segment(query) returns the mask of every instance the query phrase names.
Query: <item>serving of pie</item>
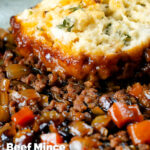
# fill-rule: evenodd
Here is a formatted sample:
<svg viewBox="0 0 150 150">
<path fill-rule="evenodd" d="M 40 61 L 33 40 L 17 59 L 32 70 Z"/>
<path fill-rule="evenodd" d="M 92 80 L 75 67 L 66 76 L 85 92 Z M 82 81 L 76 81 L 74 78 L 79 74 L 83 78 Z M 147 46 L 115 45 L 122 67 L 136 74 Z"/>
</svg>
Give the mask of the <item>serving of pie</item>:
<svg viewBox="0 0 150 150">
<path fill-rule="evenodd" d="M 17 146 L 31 147 L 30 150 L 35 150 L 37 146 L 42 150 L 51 150 L 62 146 L 64 150 L 150 150 L 150 14 L 150 0 L 43 0 L 34 7 L 25 10 L 21 13 L 10 18 L 10 28 L 6 31 L 0 28 L 0 150 L 6 150 L 8 143 Z M 42 144 L 46 147 L 41 148 Z"/>
<path fill-rule="evenodd" d="M 11 23 L 16 42 L 19 50 L 23 56 L 27 56 L 31 53 L 39 57 L 39 58 L 46 66 L 48 71 L 57 72 L 59 75 L 63 73 L 68 76 L 73 76 L 78 79 L 82 79 L 92 74 L 97 74 L 102 79 L 106 79 L 114 73 L 122 70 L 118 64 L 121 60 L 124 65 L 129 62 L 137 64 L 141 59 L 144 50 L 150 46 L 150 18 L 148 17 L 150 12 L 150 5 L 148 0 L 132 0 L 128 1 L 124 0 L 111 0 L 105 1 L 85 0 L 70 0 L 72 1 L 64 0 L 44 0 L 33 8 L 25 10 L 24 12 L 12 18 Z M 134 69 L 138 66 L 136 65 L 132 68 Z"/>
</svg>

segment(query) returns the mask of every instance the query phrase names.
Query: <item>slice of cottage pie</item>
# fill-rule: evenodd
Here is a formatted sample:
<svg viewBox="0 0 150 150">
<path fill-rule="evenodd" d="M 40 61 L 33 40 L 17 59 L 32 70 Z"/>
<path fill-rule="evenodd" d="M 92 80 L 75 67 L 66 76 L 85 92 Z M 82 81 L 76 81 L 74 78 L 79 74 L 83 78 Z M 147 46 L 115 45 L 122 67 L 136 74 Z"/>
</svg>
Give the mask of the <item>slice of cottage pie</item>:
<svg viewBox="0 0 150 150">
<path fill-rule="evenodd" d="M 45 65 L 48 71 L 57 72 L 59 75 L 64 74 L 68 76 L 73 76 L 78 79 L 82 79 L 92 74 L 96 74 L 102 79 L 106 79 L 115 72 L 119 72 L 121 68 L 130 62 L 134 67 L 129 69 L 137 68 L 143 53 L 144 49 L 150 46 L 150 0 L 72 0 L 44 0 L 32 9 L 28 9 L 16 16 L 12 17 L 11 24 L 17 45 L 18 49 L 22 55 L 26 57 L 31 53 L 39 57 L 39 58 Z"/>
</svg>

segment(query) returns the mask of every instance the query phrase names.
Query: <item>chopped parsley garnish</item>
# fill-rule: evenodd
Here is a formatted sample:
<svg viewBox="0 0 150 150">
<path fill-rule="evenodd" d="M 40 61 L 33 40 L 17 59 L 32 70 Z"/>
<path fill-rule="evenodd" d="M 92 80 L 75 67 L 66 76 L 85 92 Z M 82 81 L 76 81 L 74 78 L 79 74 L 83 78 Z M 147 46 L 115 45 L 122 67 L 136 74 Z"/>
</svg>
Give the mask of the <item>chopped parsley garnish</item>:
<svg viewBox="0 0 150 150">
<path fill-rule="evenodd" d="M 33 11 L 31 9 L 29 12 L 29 15 L 32 15 L 33 13 Z"/>
<path fill-rule="evenodd" d="M 72 19 L 67 18 L 63 20 L 62 24 L 56 26 L 60 29 L 65 29 L 69 32 L 71 32 L 72 27 L 73 29 L 74 23 L 70 20 Z"/>
<path fill-rule="evenodd" d="M 69 8 L 70 12 L 74 12 L 79 9 L 82 9 L 81 5 L 80 5 L 76 7 L 73 7 Z"/>
<path fill-rule="evenodd" d="M 110 27 L 113 25 L 110 23 L 106 26 L 105 30 L 105 34 L 109 35 L 110 33 Z"/>
<path fill-rule="evenodd" d="M 124 38 L 123 41 L 125 45 L 128 45 L 131 40 L 131 36 L 127 34 L 124 34 Z"/>
<path fill-rule="evenodd" d="M 43 31 L 44 31 L 42 27 L 37 27 L 39 26 L 35 27 L 38 29 L 36 30 Z"/>
<path fill-rule="evenodd" d="M 141 3 L 139 4 L 143 7 L 147 6 L 145 4 Z"/>
</svg>

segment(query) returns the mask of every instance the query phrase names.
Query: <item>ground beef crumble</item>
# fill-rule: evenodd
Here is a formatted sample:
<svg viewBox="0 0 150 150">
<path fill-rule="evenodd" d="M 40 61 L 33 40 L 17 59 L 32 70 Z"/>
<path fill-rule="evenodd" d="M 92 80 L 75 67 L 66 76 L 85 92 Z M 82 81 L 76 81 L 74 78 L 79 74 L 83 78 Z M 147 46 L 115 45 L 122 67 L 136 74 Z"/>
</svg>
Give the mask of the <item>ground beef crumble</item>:
<svg viewBox="0 0 150 150">
<path fill-rule="evenodd" d="M 91 76 L 91 79 L 84 81 L 78 81 L 72 78 L 64 79 L 58 77 L 55 73 L 47 72 L 43 64 L 31 54 L 28 58 L 22 58 L 15 50 L 14 45 L 8 44 L 10 41 L 8 40 L 2 43 L 1 49 L 3 49 L 2 53 L 0 56 L 0 82 L 8 78 L 8 86 L 3 92 L 1 83 L 0 83 L 1 90 L 0 91 L 0 106 L 9 99 L 6 105 L 10 112 L 0 112 L 6 114 L 5 118 L 0 117 L 0 149 L 4 148 L 7 142 L 11 142 L 15 144 L 23 144 L 39 142 L 40 144 L 41 135 L 55 132 L 60 134 L 68 150 L 70 146 L 75 140 L 81 142 L 84 146 L 88 145 L 87 150 L 141 150 L 150 150 L 150 145 L 146 144 L 140 144 L 134 145 L 126 129 L 126 125 L 120 129 L 116 126 L 114 122 L 110 119 L 108 111 L 113 104 L 113 103 L 118 102 L 129 105 L 137 104 L 145 120 L 150 118 L 150 114 L 149 110 L 150 106 L 150 82 L 148 77 L 150 73 L 148 69 L 150 65 L 150 54 L 149 49 L 146 50 L 144 56 L 143 65 L 134 79 L 121 80 L 109 79 L 106 81 L 99 81 Z M 23 108 L 25 105 L 33 112 L 35 116 L 34 120 L 24 127 L 24 126 L 15 125 L 11 119 L 13 115 Z M 27 67 L 29 72 L 26 71 L 17 78 L 8 76 L 8 73 L 13 74 L 13 71 L 8 69 L 11 64 L 21 65 L 25 69 Z M 139 83 L 143 89 L 143 93 L 141 96 L 137 97 L 131 94 L 131 88 L 135 83 Z M 2 102 L 1 94 L 5 92 L 4 102 Z M 23 140 L 20 138 L 24 136 Z"/>
</svg>

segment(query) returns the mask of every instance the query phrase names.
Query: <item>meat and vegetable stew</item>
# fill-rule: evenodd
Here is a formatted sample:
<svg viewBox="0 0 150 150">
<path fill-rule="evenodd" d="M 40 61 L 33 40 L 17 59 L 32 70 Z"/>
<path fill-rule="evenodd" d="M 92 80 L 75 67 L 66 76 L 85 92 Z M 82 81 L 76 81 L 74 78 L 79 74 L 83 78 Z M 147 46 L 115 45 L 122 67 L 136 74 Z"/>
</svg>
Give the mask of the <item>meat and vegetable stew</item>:
<svg viewBox="0 0 150 150">
<path fill-rule="evenodd" d="M 146 49 L 143 58 L 143 62 L 134 79 L 130 79 L 122 80 L 111 78 L 104 81 L 100 80 L 93 76 L 84 81 L 75 80 L 74 78 L 66 78 L 65 75 L 60 77 L 53 73 L 47 72 L 45 67 L 36 57 L 31 54 L 26 58 L 21 57 L 16 48 L 11 33 L 1 32 L 0 43 L 0 116 L 0 149 L 5 149 L 8 143 L 12 143 L 18 145 L 26 145 L 29 143 L 45 143 L 48 145 L 64 145 L 66 150 L 68 149 L 73 150 L 129 150 L 150 150 L 150 136 L 150 83 L 149 79 L 150 69 L 150 49 Z"/>
</svg>

